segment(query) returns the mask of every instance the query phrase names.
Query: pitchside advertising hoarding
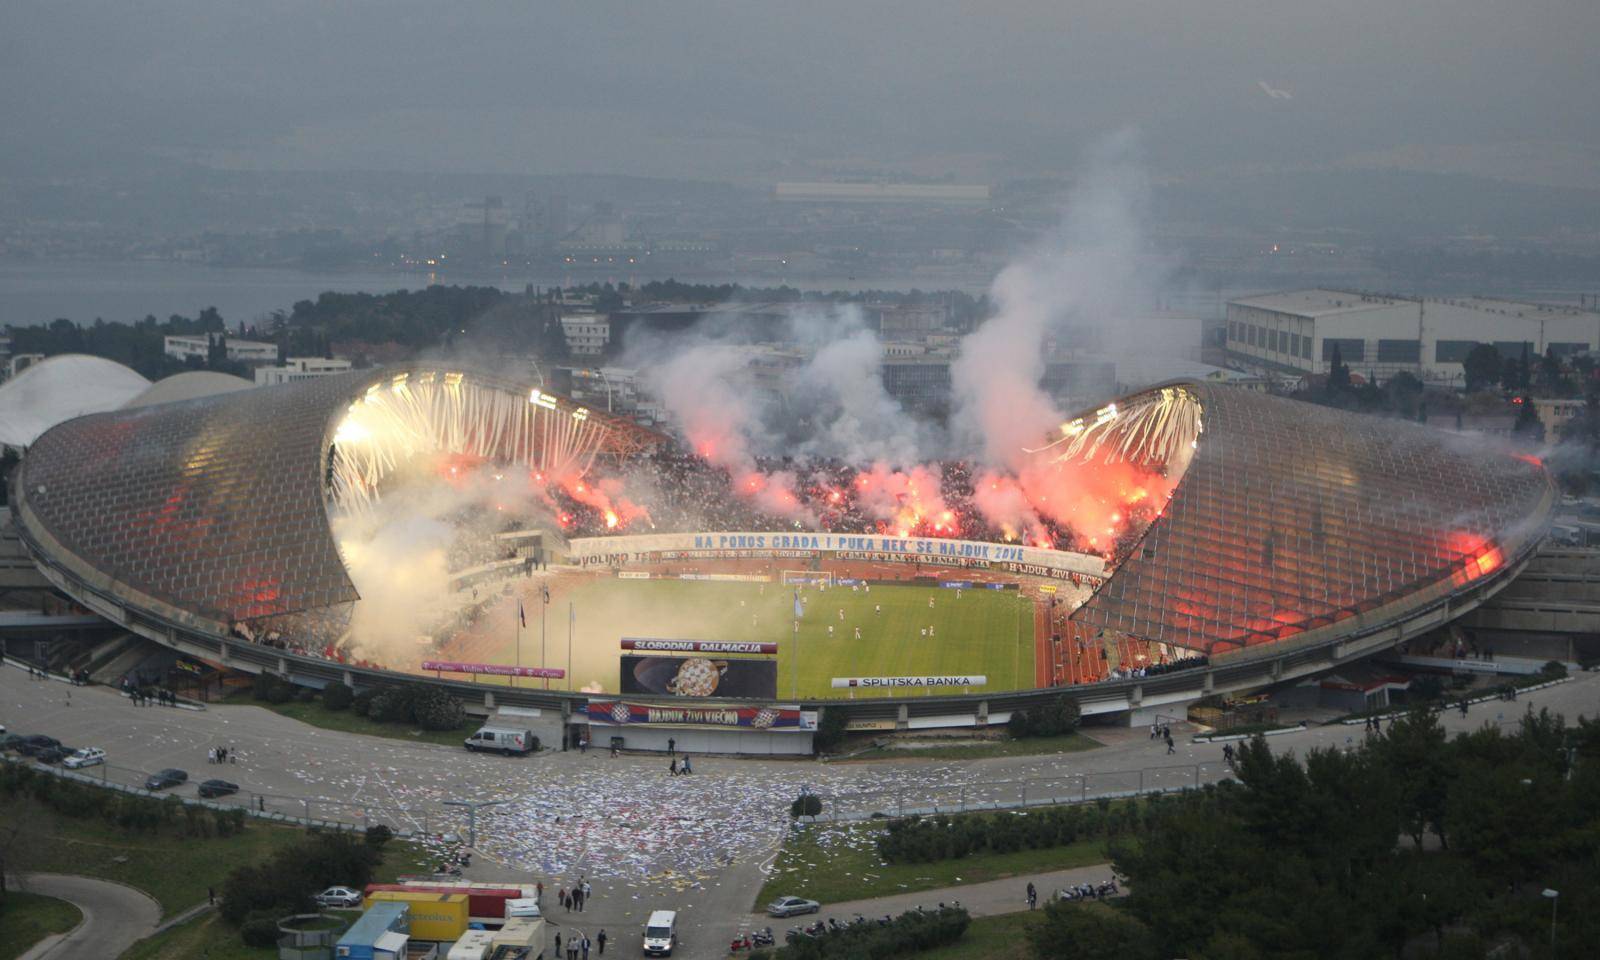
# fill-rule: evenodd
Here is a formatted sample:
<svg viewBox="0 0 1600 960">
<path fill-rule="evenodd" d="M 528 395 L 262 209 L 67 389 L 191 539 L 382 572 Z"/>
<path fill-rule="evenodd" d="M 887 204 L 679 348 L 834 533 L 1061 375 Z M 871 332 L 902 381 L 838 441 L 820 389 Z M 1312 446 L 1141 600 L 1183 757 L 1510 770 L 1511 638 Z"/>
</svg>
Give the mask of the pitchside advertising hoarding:
<svg viewBox="0 0 1600 960">
<path fill-rule="evenodd" d="M 749 642 L 623 637 L 620 642 L 623 650 L 674 653 L 707 653 L 776 655 L 779 651 L 778 644 L 769 642 Z"/>
<path fill-rule="evenodd" d="M 1101 556 L 1019 545 L 947 539 L 814 533 L 752 533 L 657 534 L 572 539 L 567 550 L 571 559 L 582 566 L 600 566 L 696 559 L 749 558 L 799 559 L 825 552 L 846 560 L 910 563 L 1004 570 L 1009 572 L 1062 579 L 1098 581 L 1107 575 L 1106 562 Z"/>
<path fill-rule="evenodd" d="M 622 655 L 621 660 L 621 690 L 622 694 L 669 696 L 696 698 L 726 697 L 749 699 L 774 699 L 777 695 L 777 662 L 770 659 L 726 659 L 698 656 L 654 656 Z"/>
<path fill-rule="evenodd" d="M 426 660 L 421 663 L 421 669 L 427 671 L 461 673 L 516 677 L 528 677 L 550 679 L 563 679 L 566 675 L 565 669 L 556 668 L 540 668 L 493 664 Z"/>
<path fill-rule="evenodd" d="M 618 700 L 588 700 L 583 712 L 591 724 L 614 726 L 658 726 L 798 733 L 815 731 L 817 718 L 815 711 L 803 711 L 796 705 L 757 705 L 749 704 L 703 705 L 649 704 Z"/>
<path fill-rule="evenodd" d="M 987 677 L 983 675 L 947 675 L 943 676 L 867 677 L 832 678 L 831 685 L 834 689 L 879 688 L 977 687 L 987 685 Z"/>
</svg>

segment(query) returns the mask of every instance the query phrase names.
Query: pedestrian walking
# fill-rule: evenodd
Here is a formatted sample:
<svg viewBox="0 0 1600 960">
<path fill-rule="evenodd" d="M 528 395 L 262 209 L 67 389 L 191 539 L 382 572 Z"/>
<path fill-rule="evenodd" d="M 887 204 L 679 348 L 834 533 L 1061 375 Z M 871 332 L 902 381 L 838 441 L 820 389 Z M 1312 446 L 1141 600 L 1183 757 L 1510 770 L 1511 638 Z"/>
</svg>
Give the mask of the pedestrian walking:
<svg viewBox="0 0 1600 960">
<path fill-rule="evenodd" d="M 669 737 L 668 744 L 668 750 L 669 754 L 675 754 L 675 738 Z"/>
<path fill-rule="evenodd" d="M 588 960 L 591 944 L 590 940 L 586 934 L 581 941 L 581 952 L 582 960 Z"/>
<path fill-rule="evenodd" d="M 596 937 L 596 943 L 598 947 L 598 955 L 604 956 L 608 936 L 604 928 L 601 928 Z"/>
<path fill-rule="evenodd" d="M 669 764 L 669 775 L 674 777 L 678 775 L 678 763 L 677 758 L 673 756 Z"/>
<path fill-rule="evenodd" d="M 555 954 L 557 958 L 561 957 L 562 947 L 562 939 L 560 933 L 557 932 L 554 939 L 555 945 Z"/>
<path fill-rule="evenodd" d="M 542 881 L 536 883 L 535 887 L 536 891 L 536 903 L 542 906 L 543 885 Z"/>
<path fill-rule="evenodd" d="M 1026 888 L 1026 897 L 1029 909 L 1035 909 L 1037 898 L 1037 893 L 1035 885 L 1030 881 Z"/>
<path fill-rule="evenodd" d="M 1166 751 L 1167 755 L 1171 755 L 1175 753 L 1175 749 L 1174 742 L 1169 734 L 1166 738 L 1165 741 L 1167 749 Z"/>
<path fill-rule="evenodd" d="M 566 889 L 563 887 L 558 889 L 558 901 L 562 906 L 565 909 L 567 901 L 567 894 Z"/>
<path fill-rule="evenodd" d="M 214 765 L 216 762 L 216 752 L 215 748 L 210 748 L 208 751 L 207 763 Z"/>
<path fill-rule="evenodd" d="M 688 775 L 692 773 L 690 762 L 690 757 L 686 755 L 683 761 L 680 772 L 684 775 Z"/>
<path fill-rule="evenodd" d="M 591 884 L 584 880 L 581 884 L 584 897 L 586 901 L 592 897 L 592 888 Z"/>
</svg>

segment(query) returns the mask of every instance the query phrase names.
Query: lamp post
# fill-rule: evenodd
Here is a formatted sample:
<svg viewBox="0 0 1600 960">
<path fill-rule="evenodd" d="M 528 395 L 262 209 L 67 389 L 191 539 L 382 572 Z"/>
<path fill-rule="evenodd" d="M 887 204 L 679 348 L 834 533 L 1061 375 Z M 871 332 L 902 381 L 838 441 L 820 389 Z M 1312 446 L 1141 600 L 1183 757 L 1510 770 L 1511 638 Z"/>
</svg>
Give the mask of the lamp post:
<svg viewBox="0 0 1600 960">
<path fill-rule="evenodd" d="M 507 801 L 460 801 L 448 800 L 443 801 L 444 805 L 464 807 L 468 812 L 468 832 L 467 845 L 469 849 L 476 850 L 476 813 L 478 809 L 502 804 Z"/>
<path fill-rule="evenodd" d="M 1552 958 L 1555 954 L 1556 936 L 1556 922 L 1558 901 L 1560 893 L 1556 889 L 1546 888 L 1542 892 L 1542 896 L 1550 900 L 1552 905 L 1552 915 L 1550 941 Z"/>
</svg>

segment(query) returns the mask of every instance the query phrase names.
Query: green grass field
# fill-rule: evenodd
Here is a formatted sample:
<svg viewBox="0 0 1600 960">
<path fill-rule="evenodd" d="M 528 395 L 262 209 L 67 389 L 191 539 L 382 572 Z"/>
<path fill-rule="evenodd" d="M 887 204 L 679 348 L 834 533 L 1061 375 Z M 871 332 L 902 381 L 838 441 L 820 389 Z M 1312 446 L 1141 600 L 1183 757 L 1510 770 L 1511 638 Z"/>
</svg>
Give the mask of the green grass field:
<svg viewBox="0 0 1600 960">
<path fill-rule="evenodd" d="M 71 930 L 81 921 L 82 915 L 77 907 L 68 902 L 44 896 L 16 891 L 14 880 L 0 913 L 0 960 L 11 960 L 25 952 L 46 936 Z"/>
<path fill-rule="evenodd" d="M 1015 591 L 960 590 L 916 586 L 880 586 L 860 591 L 840 586 L 802 589 L 804 615 L 794 631 L 794 587 L 777 583 L 602 579 L 579 586 L 570 597 L 575 615 L 571 660 L 573 688 L 618 692 L 621 637 L 777 642 L 779 698 L 848 697 L 848 691 L 831 689 L 833 677 L 983 674 L 989 680 L 978 692 L 1031 688 L 1034 684 L 1033 606 Z M 547 612 L 544 658 L 547 666 L 565 668 L 568 663 L 568 610 L 565 603 L 554 603 Z M 522 632 L 521 664 L 540 665 L 540 627 L 535 610 L 529 609 L 529 628 Z M 499 662 L 515 662 L 516 646 L 508 641 L 496 656 Z M 887 690 L 857 690 L 857 698 L 891 695 Z M 935 688 L 931 693 L 961 693 L 959 688 Z M 901 688 L 892 692 L 901 696 L 918 691 Z"/>
<path fill-rule="evenodd" d="M 964 858 L 925 863 L 887 864 L 879 858 L 874 840 L 885 828 L 877 822 L 839 826 L 814 826 L 788 834 L 769 875 L 753 902 L 758 907 L 784 895 L 802 896 L 828 904 L 936 889 L 1103 863 L 1108 859 L 1103 838 L 1090 838 L 1067 846 L 1002 853 L 979 853 Z"/>
</svg>

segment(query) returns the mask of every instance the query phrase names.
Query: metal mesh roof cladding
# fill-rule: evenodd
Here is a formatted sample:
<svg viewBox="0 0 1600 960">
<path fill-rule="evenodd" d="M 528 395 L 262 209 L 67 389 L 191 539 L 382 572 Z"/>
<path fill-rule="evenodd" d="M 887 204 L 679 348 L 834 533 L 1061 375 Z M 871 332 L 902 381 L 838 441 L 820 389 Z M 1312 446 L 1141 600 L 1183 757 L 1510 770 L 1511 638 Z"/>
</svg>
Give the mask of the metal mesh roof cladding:
<svg viewBox="0 0 1600 960">
<path fill-rule="evenodd" d="M 332 420 L 372 385 L 425 367 L 394 367 L 312 379 L 295 383 L 74 419 L 46 433 L 31 447 L 18 476 L 19 495 L 44 533 L 70 555 L 118 584 L 215 622 L 242 620 L 321 608 L 359 599 L 334 542 L 324 502 L 326 444 Z M 604 436 L 608 448 L 625 451 L 647 431 L 617 422 Z M 519 386 L 473 374 L 477 384 L 520 392 Z M 612 418 L 590 413 L 591 421 L 613 425 Z"/>
<path fill-rule="evenodd" d="M 374 377 L 369 373 L 320 378 L 283 387 L 249 391 L 80 418 L 47 432 L 33 445 L 22 466 L 20 483 L 27 504 L 50 535 L 68 551 L 114 581 L 211 619 L 222 621 L 283 613 L 358 599 L 332 538 L 322 496 L 323 443 L 330 418 Z"/>
<path fill-rule="evenodd" d="M 1510 561 L 1500 548 L 1537 530 L 1551 487 L 1541 467 L 1415 424 L 1354 414 L 1224 386 L 1192 385 L 1203 405 L 1204 429 L 1196 453 L 1167 506 L 1131 555 L 1072 619 L 1089 626 L 1212 652 L 1278 640 L 1374 609 L 1435 583 L 1453 581 L 1462 586 Z"/>
</svg>

